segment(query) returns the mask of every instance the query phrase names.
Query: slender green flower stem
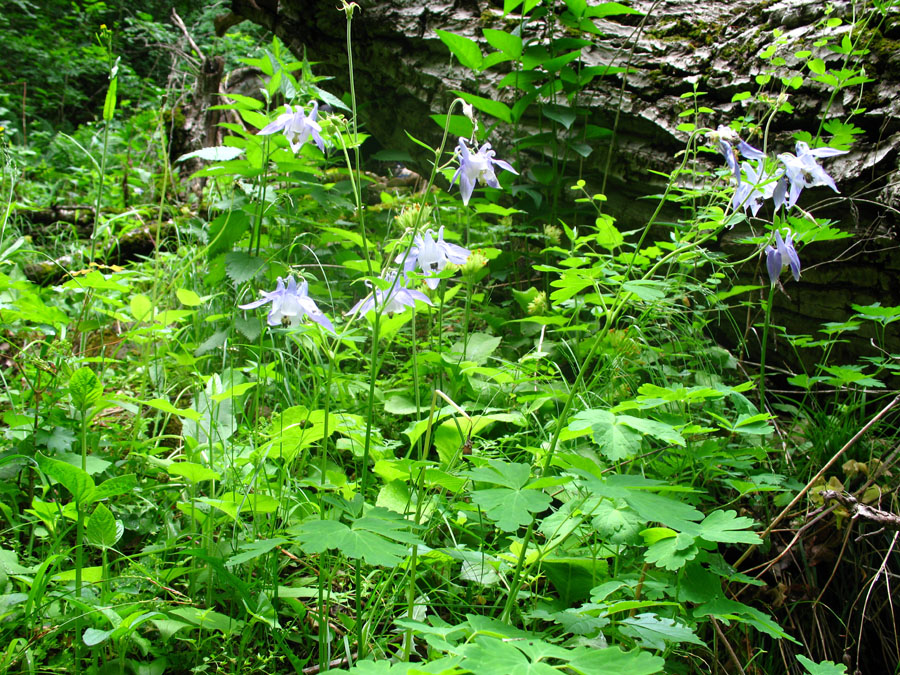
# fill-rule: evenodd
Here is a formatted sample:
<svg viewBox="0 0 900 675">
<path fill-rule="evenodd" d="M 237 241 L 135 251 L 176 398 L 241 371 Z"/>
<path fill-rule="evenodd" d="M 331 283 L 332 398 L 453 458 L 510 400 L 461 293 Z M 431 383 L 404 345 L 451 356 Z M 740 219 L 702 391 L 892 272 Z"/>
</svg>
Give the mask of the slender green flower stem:
<svg viewBox="0 0 900 675">
<path fill-rule="evenodd" d="M 766 309 L 761 346 L 760 363 L 759 391 L 760 411 L 766 412 L 765 387 L 765 372 L 767 345 L 768 334 L 770 325 L 771 314 L 774 295 L 775 284 L 771 283 L 766 305 Z"/>
<path fill-rule="evenodd" d="M 542 475 L 546 475 L 552 463 L 563 428 L 567 425 L 568 418 L 577 395 L 580 391 L 586 374 L 601 343 L 603 338 L 615 324 L 624 309 L 628 295 L 623 293 L 623 285 L 620 285 L 609 309 L 606 313 L 603 327 L 597 332 L 590 349 L 580 366 L 575 381 L 569 390 L 562 411 L 559 415 L 541 469 Z M 513 608 L 517 603 L 528 546 L 534 533 L 535 521 L 534 517 L 527 527 L 510 586 L 506 604 L 501 615 L 501 621 L 508 621 Z M 651 227 L 660 213 L 674 184 L 674 180 L 670 180 L 664 193 L 660 199 L 656 209 L 646 224 L 637 244 L 625 275 L 627 279 L 633 267 L 638 251 Z M 669 259 L 699 245 L 714 235 L 714 231 L 683 247 L 672 251 L 661 259 L 644 275 L 645 279 Z M 685 151 L 682 163 L 673 174 L 673 178 L 684 168 L 691 153 Z M 688 148 L 696 136 L 696 131 L 688 141 Z"/>
</svg>

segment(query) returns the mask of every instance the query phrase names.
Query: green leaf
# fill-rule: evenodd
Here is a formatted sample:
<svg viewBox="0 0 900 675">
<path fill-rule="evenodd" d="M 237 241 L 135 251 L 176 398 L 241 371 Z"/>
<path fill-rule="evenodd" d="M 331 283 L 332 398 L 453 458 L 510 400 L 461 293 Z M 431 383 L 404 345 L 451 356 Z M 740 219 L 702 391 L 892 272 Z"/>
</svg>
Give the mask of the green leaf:
<svg viewBox="0 0 900 675">
<path fill-rule="evenodd" d="M 546 117 L 560 124 L 566 129 L 570 129 L 576 118 L 576 114 L 575 109 L 565 106 L 550 104 L 545 104 L 541 106 L 541 113 Z M 598 229 L 601 227 L 598 221 Z M 607 217 L 611 223 L 611 218 Z M 596 220 L 601 220 L 601 217 Z M 602 246 L 602 243 L 598 241 Z"/>
<path fill-rule="evenodd" d="M 796 658 L 804 667 L 809 675 L 845 675 L 847 671 L 847 667 L 843 664 L 839 664 L 829 661 L 825 661 L 817 663 L 802 655 L 797 655 Z"/>
<path fill-rule="evenodd" d="M 617 544 L 631 544 L 635 543 L 645 523 L 627 504 L 624 500 L 602 500 L 593 511 L 594 515 L 592 522 L 602 540 Z"/>
<path fill-rule="evenodd" d="M 96 375 L 90 368 L 82 367 L 73 373 L 69 381 L 69 392 L 73 405 L 80 410 L 83 410 L 97 401 L 103 395 L 103 387 Z"/>
<path fill-rule="evenodd" d="M 604 456 L 615 462 L 624 460 L 634 456 L 640 451 L 641 443 L 641 438 L 639 434 L 619 422 L 614 414 L 604 410 L 590 409 L 577 413 L 567 428 L 574 430 L 590 428 L 594 439 Z"/>
<path fill-rule="evenodd" d="M 511 109 L 505 103 L 455 90 L 452 92 L 477 109 L 501 120 L 507 123 L 512 123 Z"/>
<path fill-rule="evenodd" d="M 249 561 L 267 553 L 277 547 L 287 542 L 287 540 L 282 538 L 276 538 L 274 539 L 267 539 L 243 544 L 239 547 L 243 552 L 232 556 L 225 564 L 226 567 L 231 567 Z"/>
<path fill-rule="evenodd" d="M 90 517 L 85 532 L 87 539 L 91 544 L 100 548 L 112 548 L 119 540 L 125 531 L 122 523 L 116 520 L 112 513 L 103 503 L 99 503 Z"/>
<path fill-rule="evenodd" d="M 673 535 L 653 542 L 648 548 L 644 555 L 646 561 L 671 571 L 678 571 L 699 554 L 699 548 L 695 543 L 695 537 L 686 533 L 672 533 Z M 651 528 L 652 531 L 666 528 Z"/>
<path fill-rule="evenodd" d="M 312 520 L 290 530 L 299 536 L 301 548 L 308 553 L 320 553 L 327 549 L 337 549 L 344 555 L 352 559 L 361 559 L 374 566 L 395 567 L 403 561 L 409 553 L 408 545 L 401 545 L 398 540 L 408 544 L 421 542 L 405 532 L 412 525 L 399 515 L 377 506 L 366 515 L 354 521 L 351 526 L 332 520 Z"/>
<path fill-rule="evenodd" d="M 143 321 L 148 318 L 152 318 L 153 306 L 152 302 L 149 297 L 143 294 L 137 294 L 132 296 L 129 302 L 129 309 L 132 316 L 136 321 Z"/>
<path fill-rule="evenodd" d="M 508 55 L 513 59 L 517 60 L 521 57 L 523 45 L 522 37 L 499 30 L 485 28 L 482 32 L 484 36 L 490 45 Z"/>
<path fill-rule="evenodd" d="M 38 464 L 42 471 L 68 490 L 72 495 L 75 501 L 79 503 L 90 503 L 95 489 L 95 483 L 88 474 L 80 468 L 67 463 L 38 454 L 36 458 Z"/>
<path fill-rule="evenodd" d="M 508 641 L 489 636 L 479 635 L 473 642 L 461 647 L 460 651 L 465 658 L 461 666 L 474 673 L 486 674 L 514 673 L 524 675 L 559 675 L 559 671 L 547 663 L 537 660 L 533 661 L 520 651 L 519 647 L 527 648 L 528 641 Z"/>
<path fill-rule="evenodd" d="M 249 216 L 243 211 L 228 211 L 218 216 L 208 224 L 209 257 L 212 258 L 221 253 L 230 251 L 235 243 L 239 241 L 250 228 L 251 221 Z"/>
<path fill-rule="evenodd" d="M 217 146 L 213 147 L 209 147 L 181 155 L 176 159 L 176 163 L 185 161 L 192 158 L 197 158 L 208 161 L 227 161 L 235 159 L 244 153 L 244 149 L 230 146 Z"/>
<path fill-rule="evenodd" d="M 603 18 L 608 16 L 633 14 L 642 15 L 641 11 L 617 2 L 604 2 L 596 5 L 588 6 L 585 12 L 585 17 L 596 18 Z"/>
<path fill-rule="evenodd" d="M 501 530 L 511 532 L 532 521 L 532 514 L 545 510 L 552 499 L 541 491 L 524 488 L 522 489 L 497 488 L 473 491 L 471 495 L 472 501 L 479 505 Z"/>
<path fill-rule="evenodd" d="M 463 115 L 451 115 L 448 129 L 448 133 L 452 136 L 467 138 L 471 137 L 474 129 L 473 125 L 470 119 Z M 429 117 L 443 130 L 447 123 L 447 115 L 441 114 L 434 114 Z M 429 149 L 433 151 L 428 145 L 420 144 Z"/>
<path fill-rule="evenodd" d="M 480 332 L 476 332 L 469 335 L 468 341 L 458 341 L 451 348 L 448 358 L 451 362 L 456 362 L 463 358 L 464 351 L 464 361 L 473 362 L 478 365 L 483 365 L 499 346 L 501 342 L 501 337 L 493 336 L 489 334 Z"/>
<path fill-rule="evenodd" d="M 134 490 L 137 484 L 137 478 L 135 474 L 127 474 L 110 478 L 97 486 L 90 500 L 96 502 L 110 497 L 128 493 Z"/>
<path fill-rule="evenodd" d="M 175 462 L 166 467 L 167 472 L 171 475 L 184 477 L 189 483 L 196 483 L 211 480 L 220 480 L 221 476 L 216 472 L 202 465 L 189 462 Z"/>
<path fill-rule="evenodd" d="M 482 67 L 482 63 L 483 59 L 481 51 L 476 42 L 467 37 L 438 29 L 436 32 L 439 37 L 450 50 L 457 58 L 462 65 L 473 70 L 480 71 Z"/>
<path fill-rule="evenodd" d="M 145 401 L 138 401 L 143 405 L 159 410 L 166 413 L 194 420 L 198 420 L 203 416 L 199 413 L 191 408 L 178 408 L 168 401 L 163 399 L 152 399 Z"/>
<path fill-rule="evenodd" d="M 251 280 L 267 267 L 264 259 L 255 257 L 244 251 L 234 251 L 226 254 L 225 259 L 227 275 L 237 284 L 241 284 Z"/>
<path fill-rule="evenodd" d="M 718 510 L 709 514 L 702 522 L 684 530 L 711 542 L 732 543 L 742 543 L 754 545 L 762 544 L 762 541 L 756 533 L 746 530 L 755 524 L 751 517 L 738 517 L 735 511 L 731 510 L 726 511 Z"/>
<path fill-rule="evenodd" d="M 665 661 L 662 657 L 653 655 L 646 651 L 636 650 L 625 652 L 618 647 L 611 647 L 600 649 L 589 647 L 580 647 L 572 650 L 568 666 L 583 675 L 621 675 L 625 673 L 629 675 L 653 675 L 662 671 L 665 665 Z"/>
<path fill-rule="evenodd" d="M 180 607 L 169 611 L 169 613 L 186 620 L 192 624 L 199 626 L 206 630 L 217 630 L 226 635 L 233 633 L 239 632 L 245 623 L 210 609 L 203 610 L 193 607 Z"/>
<path fill-rule="evenodd" d="M 639 418 L 628 415 L 620 415 L 616 417 L 621 423 L 645 435 L 651 436 L 664 442 L 684 447 L 686 444 L 685 440 L 679 432 L 671 425 L 651 419 Z"/>
<path fill-rule="evenodd" d="M 677 643 L 688 643 L 702 646 L 706 646 L 688 627 L 669 618 L 661 617 L 651 613 L 645 613 L 625 619 L 620 622 L 619 628 L 622 633 L 636 638 L 645 646 L 659 650 L 666 650 L 666 642 Z"/>
<path fill-rule="evenodd" d="M 117 77 L 113 77 L 110 82 L 110 84 L 104 101 L 103 118 L 106 123 L 112 120 L 115 111 L 117 98 Z"/>
</svg>

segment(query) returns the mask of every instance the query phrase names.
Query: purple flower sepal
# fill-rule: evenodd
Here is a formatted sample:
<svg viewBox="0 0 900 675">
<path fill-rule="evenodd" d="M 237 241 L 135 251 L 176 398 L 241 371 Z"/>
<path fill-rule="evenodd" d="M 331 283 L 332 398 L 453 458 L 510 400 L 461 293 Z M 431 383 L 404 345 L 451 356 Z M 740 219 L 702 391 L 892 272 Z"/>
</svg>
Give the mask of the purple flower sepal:
<svg viewBox="0 0 900 675">
<path fill-rule="evenodd" d="M 420 291 L 407 288 L 405 275 L 400 279 L 396 279 L 396 272 L 390 272 L 384 280 L 392 285 L 388 290 L 376 289 L 365 298 L 361 300 L 350 310 L 349 314 L 354 315 L 358 314 L 363 315 L 378 308 L 387 313 L 396 313 L 404 311 L 408 307 L 414 307 L 417 300 L 432 306 L 434 305 L 427 296 Z M 371 282 L 366 281 L 367 285 L 371 286 Z"/>
<path fill-rule="evenodd" d="M 833 178 L 817 163 L 816 159 L 844 154 L 848 151 L 825 147 L 811 149 L 807 143 L 800 141 L 796 145 L 796 155 L 789 153 L 783 153 L 778 156 L 785 168 L 784 174 L 774 192 L 774 201 L 777 210 L 783 203 L 788 208 L 794 207 L 803 189 L 807 187 L 826 186 L 839 193 Z"/>
<path fill-rule="evenodd" d="M 244 305 L 239 305 L 239 309 L 254 309 L 269 303 L 272 303 L 267 319 L 268 326 L 278 326 L 288 324 L 293 327 L 299 324 L 304 317 L 308 317 L 328 330 L 334 332 L 333 324 L 308 295 L 308 284 L 306 280 L 302 280 L 299 287 L 293 277 L 289 276 L 286 283 L 280 276 L 277 280 L 276 290 L 269 292 L 261 292 L 263 298 Z"/>
<path fill-rule="evenodd" d="M 793 244 L 793 233 L 786 229 L 787 237 L 783 240 L 779 231 L 775 230 L 775 246 L 768 245 L 765 250 L 767 268 L 771 284 L 774 285 L 778 280 L 784 266 L 789 266 L 795 281 L 799 281 L 801 268 L 799 257 Z"/>
<path fill-rule="evenodd" d="M 310 112 L 307 116 L 301 107 L 297 107 L 295 112 L 290 105 L 285 105 L 286 112 L 278 116 L 275 120 L 259 131 L 259 135 L 268 135 L 282 130 L 295 154 L 311 136 L 323 154 L 325 150 L 325 144 L 320 134 L 321 128 L 317 121 L 318 102 L 313 101 Z"/>
<path fill-rule="evenodd" d="M 506 161 L 493 158 L 495 153 L 491 148 L 491 143 L 484 143 L 477 152 L 471 152 L 467 146 L 464 138 L 460 138 L 457 149 L 459 166 L 451 181 L 451 187 L 459 178 L 460 192 L 464 205 L 468 204 L 476 184 L 487 185 L 494 188 L 501 188 L 494 171 L 494 165 L 518 175 L 517 171 Z"/>
<path fill-rule="evenodd" d="M 433 290 L 437 288 L 440 278 L 436 276 L 442 272 L 448 263 L 462 265 L 467 261 L 471 253 L 468 249 L 444 240 L 442 225 L 436 234 L 430 229 L 423 234 L 416 235 L 404 264 L 404 272 L 408 273 L 413 271 L 418 263 L 424 275 L 432 275 L 425 279 L 426 285 Z M 403 253 L 396 257 L 395 262 L 403 262 Z"/>
</svg>

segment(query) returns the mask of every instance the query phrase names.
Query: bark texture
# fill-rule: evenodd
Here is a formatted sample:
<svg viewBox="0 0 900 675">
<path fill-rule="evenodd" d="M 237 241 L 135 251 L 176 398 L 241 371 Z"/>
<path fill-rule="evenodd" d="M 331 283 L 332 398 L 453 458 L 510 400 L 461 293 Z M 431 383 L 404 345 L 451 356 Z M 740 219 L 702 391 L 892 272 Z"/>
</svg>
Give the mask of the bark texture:
<svg viewBox="0 0 900 675">
<path fill-rule="evenodd" d="M 570 32 L 568 37 L 589 38 L 593 44 L 581 51 L 580 66 L 627 66 L 630 73 L 592 79 L 576 102 L 586 111 L 577 123 L 615 129 L 611 151 L 608 139 L 591 140 L 593 151 L 579 163 L 578 172 L 596 192 L 604 183 L 609 209 L 624 229 L 642 225 L 654 204 L 638 198 L 660 192 L 666 180 L 655 173 L 672 171 L 688 136 L 677 125 L 692 118 L 679 116 L 692 105 L 691 91 L 706 92 L 697 102 L 715 111 L 697 119 L 699 126 L 715 127 L 748 112 L 748 102 L 731 100 L 736 93 L 759 90 L 755 76 L 774 70 L 776 78 L 801 73 L 807 78 L 802 87 L 784 91 L 795 112 L 775 115 L 769 127 L 769 150 L 793 151 L 792 134 L 801 130 L 815 134 L 826 107 L 829 118 L 844 119 L 856 109 L 851 121 L 865 132 L 850 154 L 828 160 L 826 166 L 842 191 L 839 196 L 826 188 L 806 190 L 800 205 L 819 216 L 834 218 L 841 228 L 859 234 L 855 241 L 805 248 L 803 265 L 812 270 L 777 296 L 776 315 L 794 315 L 805 331 L 814 332 L 822 321 L 844 321 L 852 315 L 851 304 L 900 304 L 900 274 L 895 230 L 900 197 L 897 178 L 900 119 L 900 22 L 891 15 L 875 30 L 875 20 L 859 33 L 869 53 L 855 58 L 876 81 L 842 90 L 829 102 L 831 91 L 815 81 L 797 51 L 810 50 L 832 70 L 841 69 L 845 57 L 813 43 L 825 36 L 838 45 L 855 17 L 849 2 L 832 2 L 830 15 L 820 0 L 633 0 L 629 4 L 645 14 L 614 16 L 594 21 L 602 37 Z M 436 146 L 441 131 L 428 115 L 445 113 L 456 89 L 512 105 L 521 92 L 496 86 L 506 71 L 503 66 L 478 74 L 459 65 L 435 32 L 440 29 L 468 36 L 479 43 L 484 54 L 494 51 L 483 38 L 484 27 L 512 31 L 521 17 L 502 14 L 502 4 L 476 0 L 362 0 L 352 22 L 356 90 L 365 127 L 384 147 L 411 149 L 405 131 Z M 332 0 L 232 0 L 232 13 L 263 25 L 279 37 L 294 53 L 318 62 L 315 72 L 333 77 L 332 92 L 349 90 L 345 16 Z M 500 123 L 490 136 L 499 157 L 508 156 L 513 141 L 537 130 L 539 122 L 526 114 L 518 130 Z M 773 30 L 782 30 L 779 52 L 786 64 L 775 68 L 759 55 L 774 41 Z M 765 270 L 751 264 L 743 270 L 743 282 L 759 282 Z M 517 157 L 526 165 L 544 160 L 536 148 Z M 825 18 L 843 18 L 843 25 L 827 28 Z M 710 153 L 708 168 L 721 166 L 721 157 Z M 900 337 L 893 336 L 889 349 L 900 352 Z M 547 22 L 555 27 L 553 37 L 561 37 L 559 22 Z"/>
</svg>

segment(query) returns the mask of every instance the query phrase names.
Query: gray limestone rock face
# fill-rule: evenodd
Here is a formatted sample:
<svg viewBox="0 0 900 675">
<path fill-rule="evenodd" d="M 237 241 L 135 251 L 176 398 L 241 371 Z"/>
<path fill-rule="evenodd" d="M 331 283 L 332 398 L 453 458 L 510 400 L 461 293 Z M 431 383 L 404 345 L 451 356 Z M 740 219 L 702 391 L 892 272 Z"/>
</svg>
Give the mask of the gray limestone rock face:
<svg viewBox="0 0 900 675">
<path fill-rule="evenodd" d="M 758 77 L 770 74 L 788 107 L 766 120 L 768 151 L 793 152 L 795 132 L 817 133 L 821 118 L 850 121 L 862 131 L 849 154 L 827 160 L 827 168 L 841 190 L 839 195 L 824 187 L 807 190 L 799 204 L 815 216 L 832 218 L 840 228 L 857 234 L 856 239 L 803 248 L 804 267 L 811 270 L 778 299 L 784 314 L 803 317 L 803 330 L 814 331 L 820 322 L 850 318 L 852 305 L 877 300 L 884 305 L 900 305 L 896 226 L 900 195 L 897 178 L 900 136 L 900 22 L 896 15 L 854 15 L 850 2 L 821 3 L 817 0 L 633 0 L 629 5 L 641 13 L 593 18 L 591 33 L 571 29 L 560 20 L 566 3 L 555 3 L 554 14 L 525 26 L 523 37 L 539 47 L 552 38 L 570 37 L 578 58 L 570 63 L 576 71 L 612 65 L 614 74 L 591 77 L 572 102 L 558 96 L 556 106 L 577 106 L 577 127 L 614 130 L 614 134 L 600 134 L 570 156 L 570 167 L 595 192 L 603 189 L 609 200 L 606 207 L 624 230 L 640 227 L 656 204 L 641 198 L 661 192 L 689 137 L 679 126 L 687 120 L 712 129 L 742 115 L 760 114 L 740 93 L 759 93 Z M 483 54 L 493 53 L 483 29 L 514 30 L 523 20 L 515 11 L 504 16 L 501 3 L 479 1 L 362 0 L 352 20 L 354 81 L 364 126 L 383 147 L 416 151 L 406 132 L 436 146 L 442 132 L 429 116 L 445 114 L 457 90 L 514 106 L 523 92 L 499 83 L 512 67 L 508 62 L 478 73 L 460 65 L 439 37 L 438 30 L 461 34 L 477 42 Z M 232 13 L 267 27 L 296 54 L 317 62 L 315 72 L 334 78 L 329 87 L 338 94 L 349 88 L 346 46 L 347 20 L 333 0 L 232 0 Z M 499 157 L 512 157 L 515 141 L 547 130 L 536 104 L 514 125 L 499 123 L 490 136 Z M 872 80 L 841 89 L 833 96 L 806 61 L 820 58 L 827 73 L 858 67 Z M 538 145 L 516 152 L 520 168 L 539 165 L 547 159 Z M 764 266 L 753 264 L 741 270 L 741 282 L 764 282 Z M 702 154 L 698 168 L 709 171 L 722 165 L 719 154 Z M 705 92 L 696 102 L 713 112 L 683 116 L 692 108 L 694 91 Z M 844 36 L 852 35 L 856 55 L 839 54 Z M 725 249 L 742 235 L 737 231 L 721 242 Z M 900 352 L 899 336 L 887 348 Z M 589 41 L 578 50 L 576 40 Z"/>
</svg>

